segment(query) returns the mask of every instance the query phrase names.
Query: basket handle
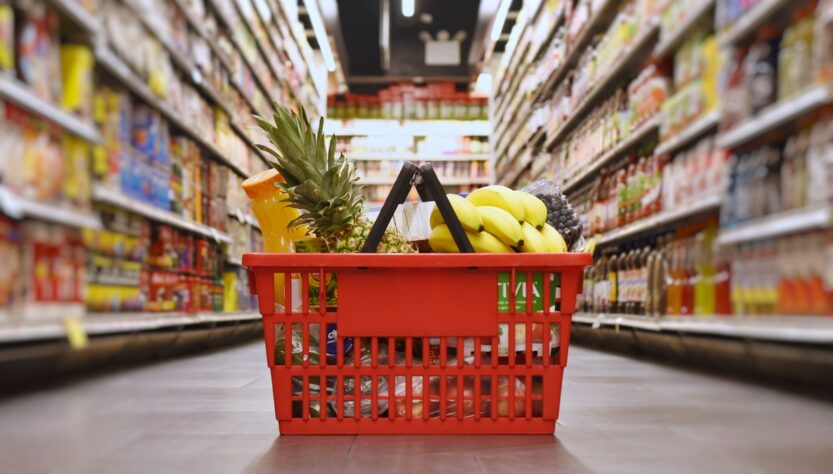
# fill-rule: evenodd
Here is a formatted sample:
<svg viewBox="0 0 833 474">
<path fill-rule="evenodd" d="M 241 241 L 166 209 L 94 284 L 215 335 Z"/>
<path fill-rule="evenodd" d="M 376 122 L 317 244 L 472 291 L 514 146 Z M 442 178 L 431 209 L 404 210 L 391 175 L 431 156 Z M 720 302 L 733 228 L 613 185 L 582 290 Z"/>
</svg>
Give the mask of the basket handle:
<svg viewBox="0 0 833 474">
<path fill-rule="evenodd" d="M 416 185 L 420 198 L 424 201 L 434 200 L 449 229 L 456 244 L 461 253 L 475 253 L 457 217 L 431 164 L 427 163 L 418 167 L 411 162 L 405 162 L 376 220 L 369 233 L 366 241 L 361 249 L 361 253 L 375 253 L 384 234 L 399 205 L 404 203 L 412 186 Z"/>
</svg>

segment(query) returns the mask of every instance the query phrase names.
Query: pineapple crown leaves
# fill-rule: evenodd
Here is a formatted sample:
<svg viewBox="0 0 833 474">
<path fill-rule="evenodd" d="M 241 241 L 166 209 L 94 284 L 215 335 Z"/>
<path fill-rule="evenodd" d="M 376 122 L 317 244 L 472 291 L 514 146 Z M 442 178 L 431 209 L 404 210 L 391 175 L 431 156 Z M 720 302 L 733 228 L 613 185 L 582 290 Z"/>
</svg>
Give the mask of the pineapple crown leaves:
<svg viewBox="0 0 833 474">
<path fill-rule="evenodd" d="M 311 124 L 303 107 L 296 113 L 276 103 L 272 122 L 255 115 L 255 120 L 264 132 L 272 146 L 258 145 L 259 149 L 270 154 L 274 159 L 272 166 L 281 174 L 285 181 L 277 185 L 287 193 L 287 202 L 303 212 L 290 223 L 291 227 L 306 225 L 316 235 L 325 239 L 336 239 L 350 232 L 361 215 L 364 199 L 353 165 L 340 153 L 336 156 L 336 137 L 332 136 L 326 147 L 323 129 L 323 118 L 319 120 L 318 132 L 313 132 Z"/>
</svg>

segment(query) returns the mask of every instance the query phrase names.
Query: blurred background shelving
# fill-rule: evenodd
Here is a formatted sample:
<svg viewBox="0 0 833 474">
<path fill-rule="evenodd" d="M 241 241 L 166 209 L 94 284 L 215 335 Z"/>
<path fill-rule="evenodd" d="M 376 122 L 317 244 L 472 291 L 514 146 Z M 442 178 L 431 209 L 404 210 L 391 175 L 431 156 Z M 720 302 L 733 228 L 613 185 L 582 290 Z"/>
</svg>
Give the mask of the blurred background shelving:
<svg viewBox="0 0 833 474">
<path fill-rule="evenodd" d="M 503 57 L 495 60 L 491 118 L 496 181 L 514 188 L 543 177 L 554 180 L 583 215 L 586 238 L 595 247 L 596 263 L 585 275 L 583 313 L 573 318 L 580 328 L 614 328 L 675 334 L 706 335 L 742 340 L 750 338 L 802 344 L 828 344 L 833 322 L 833 280 L 829 279 L 833 236 L 830 204 L 833 200 L 829 146 L 831 55 L 824 46 L 832 38 L 830 2 L 778 0 L 739 2 L 733 0 L 663 1 L 635 0 L 547 1 L 511 2 L 516 21 L 508 23 L 509 38 Z"/>
<path fill-rule="evenodd" d="M 240 260 L 243 253 L 262 249 L 262 237 L 239 183 L 269 165 L 255 145 L 263 141 L 251 115 L 271 115 L 272 103 L 301 104 L 315 117 L 325 114 L 327 72 L 318 50 L 312 50 L 297 2 L 270 0 L 52 0 L 45 2 L 0 2 L 0 31 L 31 31 L 31 36 L 0 37 L 0 251 L 7 269 L 0 278 L 0 343 L 20 345 L 30 341 L 69 339 L 75 345 L 79 333 L 90 336 L 200 327 L 259 319 Z"/>
</svg>

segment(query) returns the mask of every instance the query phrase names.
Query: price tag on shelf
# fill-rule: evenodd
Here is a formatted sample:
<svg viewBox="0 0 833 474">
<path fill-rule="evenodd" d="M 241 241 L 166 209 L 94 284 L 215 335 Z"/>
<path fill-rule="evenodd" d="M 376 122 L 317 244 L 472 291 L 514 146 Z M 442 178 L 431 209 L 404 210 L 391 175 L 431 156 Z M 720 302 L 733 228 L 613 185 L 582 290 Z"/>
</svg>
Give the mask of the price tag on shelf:
<svg viewBox="0 0 833 474">
<path fill-rule="evenodd" d="M 72 348 L 78 350 L 86 348 L 88 345 L 88 336 L 79 318 L 75 317 L 68 317 L 64 319 L 64 325 L 69 343 Z"/>
<path fill-rule="evenodd" d="M 195 68 L 192 72 L 192 79 L 197 86 L 203 82 L 203 77 L 200 71 L 196 69 Z"/>
<path fill-rule="evenodd" d="M 234 211 L 239 222 L 242 224 L 246 223 L 246 219 L 245 216 L 242 211 L 239 208 Z"/>
<path fill-rule="evenodd" d="M 219 243 L 220 241 L 220 236 L 218 232 L 215 228 L 211 227 L 209 227 L 211 235 L 215 241 L 215 242 Z"/>
</svg>

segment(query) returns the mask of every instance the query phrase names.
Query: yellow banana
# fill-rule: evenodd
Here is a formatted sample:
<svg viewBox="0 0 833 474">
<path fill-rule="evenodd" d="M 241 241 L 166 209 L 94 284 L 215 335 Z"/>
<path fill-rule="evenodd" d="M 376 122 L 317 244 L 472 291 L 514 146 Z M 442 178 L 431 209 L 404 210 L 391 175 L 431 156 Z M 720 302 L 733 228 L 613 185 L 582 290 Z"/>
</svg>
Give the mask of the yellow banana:
<svg viewBox="0 0 833 474">
<path fill-rule="evenodd" d="M 547 214 L 548 214 L 546 204 L 534 195 L 520 191 L 515 191 L 516 195 L 520 196 L 525 208 L 525 221 L 530 223 L 535 227 L 540 230 L 546 222 Z"/>
<path fill-rule="evenodd" d="M 454 241 L 449 229 L 447 225 L 441 223 L 440 225 L 434 226 L 429 237 L 429 244 L 432 250 L 437 253 L 458 253 L 459 249 Z"/>
<path fill-rule="evenodd" d="M 523 244 L 520 248 L 520 251 L 524 253 L 542 253 L 549 252 L 549 246 L 543 235 L 533 226 L 529 222 L 524 222 L 522 225 Z"/>
<path fill-rule="evenodd" d="M 453 194 L 447 194 L 448 199 L 463 228 L 470 231 L 479 232 L 483 230 L 483 222 L 477 207 L 459 195 Z M 441 213 L 438 207 L 434 206 L 430 216 L 430 225 L 432 229 L 437 226 L 445 223 Z"/>
<path fill-rule="evenodd" d="M 466 230 L 466 234 L 476 253 L 510 253 L 514 251 L 511 248 L 490 234 L 483 232 L 474 233 Z M 458 253 L 459 249 L 453 239 L 448 226 L 444 224 L 440 224 L 432 229 L 429 239 L 429 244 L 434 252 L 439 253 Z"/>
<path fill-rule="evenodd" d="M 514 253 L 513 249 L 491 234 L 487 232 L 482 232 L 475 234 L 467 233 L 476 253 Z"/>
<path fill-rule="evenodd" d="M 548 223 L 545 223 L 541 231 L 540 231 L 549 246 L 550 252 L 559 253 L 567 252 L 567 246 L 565 241 L 558 231 Z"/>
<path fill-rule="evenodd" d="M 510 213 L 500 208 L 492 206 L 481 206 L 477 208 L 481 215 L 485 231 L 495 236 L 502 242 L 512 247 L 518 246 L 522 239 L 521 225 Z"/>
<path fill-rule="evenodd" d="M 525 208 L 523 202 L 519 196 L 512 190 L 506 187 L 497 185 L 492 185 L 477 189 L 470 193 L 467 198 L 470 202 L 477 206 L 494 206 L 505 210 L 514 216 L 517 221 L 521 222 L 525 220 Z"/>
</svg>

